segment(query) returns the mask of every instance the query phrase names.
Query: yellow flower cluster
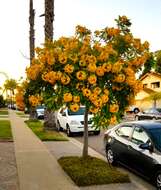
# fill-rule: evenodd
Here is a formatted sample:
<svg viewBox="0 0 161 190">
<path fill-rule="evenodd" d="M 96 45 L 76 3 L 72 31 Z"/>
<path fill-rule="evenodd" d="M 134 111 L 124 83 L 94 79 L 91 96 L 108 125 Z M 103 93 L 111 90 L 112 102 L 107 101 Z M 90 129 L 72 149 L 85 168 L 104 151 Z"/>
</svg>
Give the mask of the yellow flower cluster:
<svg viewBox="0 0 161 190">
<path fill-rule="evenodd" d="M 31 106 L 35 107 L 41 103 L 42 99 L 39 95 L 33 95 L 29 96 L 29 102 Z"/>
<path fill-rule="evenodd" d="M 116 28 L 112 28 L 114 27 L 110 28 L 107 28 L 106 33 L 107 31 L 107 33 L 110 37 L 114 36 L 118 36 L 116 35 L 120 34 L 120 30 Z"/>
<path fill-rule="evenodd" d="M 30 66 L 31 67 L 26 68 L 27 77 L 32 80 L 36 80 L 38 76 L 42 70 L 42 65 L 38 64 L 34 64 Z"/>
</svg>

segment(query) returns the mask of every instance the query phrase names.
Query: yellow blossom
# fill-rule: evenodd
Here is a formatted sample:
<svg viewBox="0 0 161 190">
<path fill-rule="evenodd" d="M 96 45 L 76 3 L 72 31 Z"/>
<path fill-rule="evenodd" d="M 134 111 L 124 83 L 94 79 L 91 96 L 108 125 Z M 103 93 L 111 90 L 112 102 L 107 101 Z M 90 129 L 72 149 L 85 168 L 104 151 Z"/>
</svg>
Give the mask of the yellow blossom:
<svg viewBox="0 0 161 190">
<path fill-rule="evenodd" d="M 64 101 L 64 102 L 68 103 L 66 102 L 71 102 L 72 100 L 72 94 L 70 93 L 65 93 L 63 97 Z"/>
<path fill-rule="evenodd" d="M 70 110 L 73 112 L 77 112 L 78 111 L 80 107 L 79 104 L 75 103 L 71 103 L 73 104 L 70 104 Z"/>
<path fill-rule="evenodd" d="M 63 74 L 61 78 L 61 83 L 64 85 L 66 85 L 70 83 L 70 77 L 67 75 Z"/>
<path fill-rule="evenodd" d="M 74 66 L 69 64 L 68 64 L 64 67 L 64 71 L 67 73 L 72 73 L 74 70 Z"/>
<path fill-rule="evenodd" d="M 110 107 L 109 111 L 112 113 L 115 113 L 119 111 L 119 106 L 116 104 L 111 104 Z"/>
<path fill-rule="evenodd" d="M 90 75 L 88 78 L 88 82 L 93 85 L 94 84 L 96 84 L 97 80 L 97 79 L 96 75 L 92 74 L 94 75 Z"/>
<path fill-rule="evenodd" d="M 79 103 L 80 101 L 80 96 L 73 96 L 73 102 L 75 103 Z"/>
<path fill-rule="evenodd" d="M 84 71 L 78 71 L 76 74 L 77 79 L 80 80 L 85 80 L 86 78 L 86 72 Z"/>
<path fill-rule="evenodd" d="M 102 66 L 98 66 L 96 70 L 96 74 L 99 76 L 103 76 L 104 74 L 104 68 Z"/>
<path fill-rule="evenodd" d="M 83 96 L 89 97 L 91 94 L 91 93 L 90 89 L 86 88 L 84 89 L 83 90 Z"/>
</svg>

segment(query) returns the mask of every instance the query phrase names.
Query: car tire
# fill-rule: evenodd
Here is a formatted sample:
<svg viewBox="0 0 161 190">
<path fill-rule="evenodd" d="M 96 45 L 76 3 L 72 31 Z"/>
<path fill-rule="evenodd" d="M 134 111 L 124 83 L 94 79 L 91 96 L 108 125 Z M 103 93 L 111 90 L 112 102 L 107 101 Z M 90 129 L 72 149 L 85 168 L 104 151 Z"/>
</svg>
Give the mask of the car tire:
<svg viewBox="0 0 161 190">
<path fill-rule="evenodd" d="M 68 137 L 72 137 L 73 135 L 73 133 L 71 131 L 69 126 L 67 124 L 66 131 Z"/>
<path fill-rule="evenodd" d="M 100 130 L 98 131 L 94 131 L 94 135 L 99 135 L 100 134 Z"/>
<path fill-rule="evenodd" d="M 136 121 L 140 120 L 138 115 L 136 115 L 135 118 Z"/>
<path fill-rule="evenodd" d="M 115 155 L 113 151 L 110 147 L 106 147 L 106 156 L 108 163 L 114 166 L 117 165 L 117 160 Z"/>
<path fill-rule="evenodd" d="M 157 190 L 161 190 L 161 170 L 157 171 L 157 172 L 155 176 L 155 184 L 157 188 Z"/>
<path fill-rule="evenodd" d="M 140 112 L 141 111 L 137 108 L 135 108 L 133 112 L 136 114 Z"/>
</svg>

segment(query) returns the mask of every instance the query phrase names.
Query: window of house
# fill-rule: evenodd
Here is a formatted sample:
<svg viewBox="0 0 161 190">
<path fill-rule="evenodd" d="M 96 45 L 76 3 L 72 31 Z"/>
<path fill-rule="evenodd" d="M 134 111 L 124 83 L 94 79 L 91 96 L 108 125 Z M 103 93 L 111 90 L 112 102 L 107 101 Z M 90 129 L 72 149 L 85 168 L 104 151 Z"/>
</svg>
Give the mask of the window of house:
<svg viewBox="0 0 161 190">
<path fill-rule="evenodd" d="M 155 89 L 153 88 L 159 88 L 160 86 L 160 82 L 153 82 L 155 83 L 151 83 L 151 88 Z"/>
<path fill-rule="evenodd" d="M 143 84 L 143 88 L 147 88 L 147 84 Z"/>
</svg>

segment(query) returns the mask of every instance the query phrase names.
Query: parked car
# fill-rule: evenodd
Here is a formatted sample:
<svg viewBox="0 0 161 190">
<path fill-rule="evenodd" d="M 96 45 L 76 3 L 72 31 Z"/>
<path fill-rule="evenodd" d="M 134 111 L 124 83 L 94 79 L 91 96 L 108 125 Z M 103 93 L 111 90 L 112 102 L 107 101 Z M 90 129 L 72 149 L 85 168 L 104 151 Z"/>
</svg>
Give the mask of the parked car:
<svg viewBox="0 0 161 190">
<path fill-rule="evenodd" d="M 73 112 L 69 110 L 71 109 L 65 108 L 65 109 L 63 108 L 58 111 L 57 118 L 57 125 L 59 130 L 64 129 L 62 130 L 66 130 L 67 136 L 71 136 L 75 133 L 79 133 L 84 131 L 84 119 L 85 107 L 82 106 L 77 112 Z M 88 130 L 89 132 L 93 132 L 95 135 L 99 135 L 100 134 L 100 130 L 99 129 L 95 129 L 92 125 L 92 123 L 91 118 L 93 117 L 90 113 L 88 116 Z"/>
<path fill-rule="evenodd" d="M 130 122 L 125 122 L 118 125 L 106 131 L 104 135 L 104 141 L 106 156 L 109 163 L 112 164 L 120 163 L 125 166 L 129 168 L 150 180 L 154 182 L 158 189 L 161 189 L 161 121 L 132 121 Z"/>
<path fill-rule="evenodd" d="M 136 105 L 132 105 L 128 107 L 127 112 L 131 113 L 135 113 L 136 114 L 140 112 L 140 110 Z"/>
<path fill-rule="evenodd" d="M 40 119 L 44 119 L 44 115 L 45 107 L 46 106 L 40 105 L 36 107 L 37 118 Z"/>
<path fill-rule="evenodd" d="M 142 120 L 149 119 L 154 120 L 161 119 L 161 108 L 151 108 L 149 109 L 148 109 L 135 115 L 135 120 Z"/>
</svg>

